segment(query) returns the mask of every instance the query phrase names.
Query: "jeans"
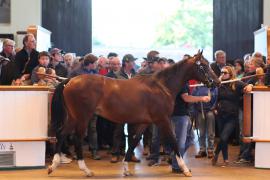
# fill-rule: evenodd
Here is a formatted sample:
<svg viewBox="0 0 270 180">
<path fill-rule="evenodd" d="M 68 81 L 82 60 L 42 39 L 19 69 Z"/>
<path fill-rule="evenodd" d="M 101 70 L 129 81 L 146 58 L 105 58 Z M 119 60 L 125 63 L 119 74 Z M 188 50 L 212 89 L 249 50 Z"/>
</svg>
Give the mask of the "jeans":
<svg viewBox="0 0 270 180">
<path fill-rule="evenodd" d="M 230 136 L 233 132 L 236 126 L 236 124 L 238 120 L 238 116 L 232 116 L 234 115 L 228 116 L 222 116 L 218 115 L 218 121 L 217 119 L 218 127 L 219 131 L 220 139 L 217 145 L 217 147 L 215 151 L 215 155 L 218 156 L 219 152 L 222 151 L 223 158 L 224 160 L 228 160 L 228 140 Z"/>
<path fill-rule="evenodd" d="M 185 153 L 189 146 L 193 144 L 194 135 L 193 132 L 190 117 L 186 115 L 184 116 L 173 116 L 172 118 L 172 122 L 173 128 L 176 138 L 177 143 L 181 156 L 183 157 Z M 172 168 L 175 169 L 180 169 L 180 167 L 178 165 L 175 155 L 173 155 L 172 158 Z"/>
<path fill-rule="evenodd" d="M 157 161 L 159 160 L 160 152 L 161 136 L 160 130 L 154 123 L 152 126 L 152 137 L 151 148 L 150 159 L 155 160 L 153 161 Z M 166 154 L 170 154 L 171 151 L 167 144 L 163 143 L 162 144 L 164 148 L 164 150 Z"/>
<path fill-rule="evenodd" d="M 126 140 L 124 130 L 124 128 L 125 124 L 117 124 L 115 127 L 113 134 L 113 140 L 112 155 L 117 156 L 118 156 L 123 152 L 125 151 L 126 147 L 125 148 L 126 144 L 125 142 Z M 135 125 L 131 124 L 127 124 L 128 136 L 128 147 L 130 147 L 134 141 L 133 138 L 136 133 L 135 132 Z"/>
<path fill-rule="evenodd" d="M 213 151 L 214 149 L 215 128 L 215 117 L 213 112 L 211 111 L 209 111 L 204 113 L 205 119 L 202 117 L 202 113 L 199 113 L 197 117 L 198 127 L 200 134 L 199 140 L 200 150 L 202 151 L 206 151 L 206 146 L 208 150 Z M 207 146 L 206 144 L 207 141 Z"/>
<path fill-rule="evenodd" d="M 90 148 L 88 148 L 92 151 L 97 151 L 98 147 L 97 138 L 97 128 L 96 130 L 97 116 L 95 115 L 94 114 L 93 119 L 90 120 L 88 126 L 88 139 Z"/>
</svg>

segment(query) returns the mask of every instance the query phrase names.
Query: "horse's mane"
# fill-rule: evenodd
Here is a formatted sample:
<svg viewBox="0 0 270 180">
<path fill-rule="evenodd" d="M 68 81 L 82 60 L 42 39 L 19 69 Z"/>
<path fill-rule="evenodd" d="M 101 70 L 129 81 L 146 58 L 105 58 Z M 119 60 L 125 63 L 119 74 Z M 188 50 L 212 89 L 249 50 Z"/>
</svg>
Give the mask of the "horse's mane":
<svg viewBox="0 0 270 180">
<path fill-rule="evenodd" d="M 154 76 L 158 79 L 164 79 L 166 82 L 166 79 L 170 77 L 175 75 L 175 73 L 179 71 L 183 64 L 187 63 L 187 62 L 190 58 L 189 59 L 183 60 L 180 61 L 171 66 L 164 69 L 155 73 L 154 72 Z M 192 58 L 194 57 L 190 57 Z"/>
</svg>

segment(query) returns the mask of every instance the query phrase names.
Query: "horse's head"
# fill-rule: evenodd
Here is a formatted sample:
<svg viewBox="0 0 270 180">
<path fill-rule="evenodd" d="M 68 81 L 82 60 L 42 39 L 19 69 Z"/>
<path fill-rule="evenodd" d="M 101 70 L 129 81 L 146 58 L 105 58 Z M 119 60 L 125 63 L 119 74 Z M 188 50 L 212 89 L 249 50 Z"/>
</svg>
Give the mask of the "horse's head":
<svg viewBox="0 0 270 180">
<path fill-rule="evenodd" d="M 220 81 L 211 68 L 208 61 L 202 56 L 203 51 L 198 51 L 198 53 L 192 58 L 192 62 L 194 63 L 193 67 L 193 72 L 192 72 L 195 79 L 203 83 L 208 87 L 217 86 L 219 86 L 221 82 Z"/>
</svg>

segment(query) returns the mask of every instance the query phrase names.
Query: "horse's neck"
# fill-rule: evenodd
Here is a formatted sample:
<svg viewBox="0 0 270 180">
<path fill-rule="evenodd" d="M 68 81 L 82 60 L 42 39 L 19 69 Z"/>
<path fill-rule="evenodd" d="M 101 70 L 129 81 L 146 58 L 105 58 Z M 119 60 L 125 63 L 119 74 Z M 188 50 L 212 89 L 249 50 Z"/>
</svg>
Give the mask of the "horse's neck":
<svg viewBox="0 0 270 180">
<path fill-rule="evenodd" d="M 157 74 L 157 78 L 158 78 L 160 83 L 167 88 L 170 93 L 173 97 L 177 97 L 176 96 L 179 92 L 185 83 L 187 83 L 187 81 L 191 79 L 190 76 L 191 72 L 190 74 L 191 67 L 192 65 L 186 61 L 187 62 L 179 63 L 178 63 L 174 65 L 176 67 L 171 67 L 162 71 Z"/>
</svg>

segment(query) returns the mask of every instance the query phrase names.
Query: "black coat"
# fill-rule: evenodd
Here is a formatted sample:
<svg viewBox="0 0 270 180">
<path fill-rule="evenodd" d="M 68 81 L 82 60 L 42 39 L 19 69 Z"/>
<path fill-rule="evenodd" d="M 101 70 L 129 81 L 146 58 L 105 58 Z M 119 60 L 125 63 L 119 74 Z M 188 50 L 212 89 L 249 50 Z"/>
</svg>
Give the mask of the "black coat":
<svg viewBox="0 0 270 180">
<path fill-rule="evenodd" d="M 210 63 L 212 64 L 210 65 L 212 69 L 218 78 L 221 74 L 221 69 L 216 62 L 212 62 L 214 63 Z"/>
<path fill-rule="evenodd" d="M 112 71 L 111 71 L 105 75 L 106 77 L 115 78 L 116 79 L 117 78 L 116 74 Z"/>
<path fill-rule="evenodd" d="M 1 52 L 0 55 L 6 58 L 10 59 L 10 63 L 9 61 L 6 65 L 2 65 L 1 69 L 0 80 L 0 85 L 11 85 L 12 81 L 17 78 L 19 73 L 18 73 L 16 65 L 14 62 L 15 57 L 11 56 L 12 57 L 6 57 L 5 53 Z"/>
<path fill-rule="evenodd" d="M 39 52 L 33 49 L 30 54 L 29 56 L 27 52 L 25 49 L 23 49 L 17 53 L 15 57 L 15 62 L 17 69 L 18 67 L 19 76 L 23 75 L 24 74 L 31 74 L 32 70 L 39 64 L 38 62 L 38 58 Z"/>
<path fill-rule="evenodd" d="M 233 116 L 238 117 L 238 112 L 239 110 L 241 97 L 243 96 L 243 89 L 247 84 L 243 82 L 239 81 L 238 81 L 236 82 L 235 83 L 235 89 L 234 91 L 230 85 L 231 84 L 222 84 L 218 89 L 218 90 L 217 111 L 219 115 L 224 116 Z"/>
</svg>

